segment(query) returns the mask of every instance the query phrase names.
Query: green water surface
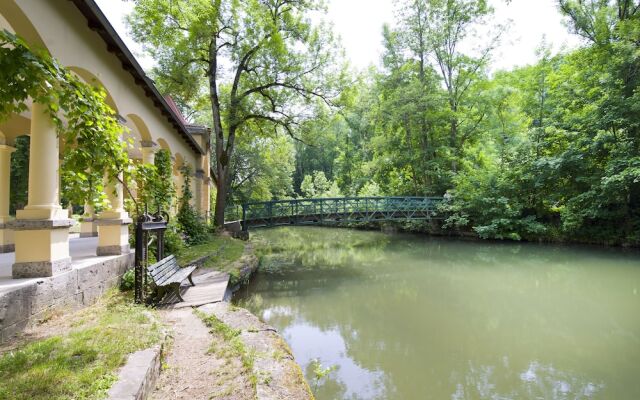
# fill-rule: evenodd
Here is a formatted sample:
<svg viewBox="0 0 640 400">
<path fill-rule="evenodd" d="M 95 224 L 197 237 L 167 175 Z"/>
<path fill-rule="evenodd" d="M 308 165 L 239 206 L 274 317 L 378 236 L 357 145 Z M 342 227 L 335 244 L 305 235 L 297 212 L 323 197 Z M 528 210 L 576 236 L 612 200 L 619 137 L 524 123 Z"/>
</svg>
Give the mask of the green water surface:
<svg viewBox="0 0 640 400">
<path fill-rule="evenodd" d="M 309 227 L 258 230 L 252 234 L 266 249 L 259 273 L 248 287 L 243 288 L 236 300 L 279 330 L 292 349 L 318 399 L 585 399 L 640 400 L 640 257 L 637 252 L 612 249 L 505 243 L 469 242 L 423 236 Z M 316 358 L 323 366 L 335 366 L 335 370 L 317 382 L 312 369 Z"/>
</svg>

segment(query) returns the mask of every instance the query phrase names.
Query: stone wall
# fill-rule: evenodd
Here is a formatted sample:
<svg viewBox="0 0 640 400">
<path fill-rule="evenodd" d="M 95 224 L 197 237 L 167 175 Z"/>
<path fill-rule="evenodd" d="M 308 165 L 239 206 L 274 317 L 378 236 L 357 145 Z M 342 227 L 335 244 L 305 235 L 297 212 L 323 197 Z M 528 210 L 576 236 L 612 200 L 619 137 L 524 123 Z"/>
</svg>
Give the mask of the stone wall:
<svg viewBox="0 0 640 400">
<path fill-rule="evenodd" d="M 54 313 L 67 311 L 71 309 L 81 308 L 93 304 L 106 290 L 118 284 L 123 273 L 133 265 L 133 253 L 127 255 L 98 258 L 94 264 L 83 265 L 78 267 L 74 266 L 72 270 L 52 277 L 32 279 L 24 283 L 5 288 L 0 287 L 0 343 L 4 343 L 30 326 L 47 319 Z"/>
</svg>

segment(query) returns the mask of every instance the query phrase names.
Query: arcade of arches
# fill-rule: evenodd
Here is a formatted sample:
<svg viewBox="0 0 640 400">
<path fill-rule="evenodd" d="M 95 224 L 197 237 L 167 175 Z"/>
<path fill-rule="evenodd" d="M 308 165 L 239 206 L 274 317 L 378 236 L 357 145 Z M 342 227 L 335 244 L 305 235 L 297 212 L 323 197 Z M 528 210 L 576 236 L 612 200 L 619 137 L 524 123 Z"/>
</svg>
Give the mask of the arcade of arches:
<svg viewBox="0 0 640 400">
<path fill-rule="evenodd" d="M 116 113 L 123 126 L 123 139 L 135 143 L 128 156 L 139 162 L 153 164 L 156 151 L 161 148 L 170 152 L 174 163 L 174 182 L 179 191 L 182 181 L 178 170 L 183 163 L 190 164 L 195 172 L 192 180 L 193 206 L 204 218 L 209 215 L 211 177 L 210 172 L 209 131 L 206 127 L 189 125 L 184 119 L 171 99 L 160 94 L 126 47 L 93 0 L 50 1 L 34 0 L 3 0 L 0 4 L 0 29 L 5 29 L 24 38 L 31 46 L 46 50 L 85 82 L 103 88 L 107 94 L 106 101 Z M 53 123 L 40 104 L 32 103 L 28 111 L 14 115 L 0 124 L 0 253 L 15 253 L 15 260 L 11 269 L 12 278 L 28 278 L 52 276 L 71 269 L 69 229 L 73 222 L 60 202 L 60 154 L 64 149 L 59 140 Z M 110 206 L 94 217 L 91 207 L 84 208 L 86 217 L 81 228 L 81 236 L 98 236 L 96 256 L 121 255 L 129 252 L 128 229 L 131 219 L 124 207 L 125 194 L 119 182 L 105 182 L 105 192 Z M 30 135 L 28 193 L 27 205 L 16 213 L 15 218 L 9 216 L 11 159 L 16 137 Z"/>
</svg>

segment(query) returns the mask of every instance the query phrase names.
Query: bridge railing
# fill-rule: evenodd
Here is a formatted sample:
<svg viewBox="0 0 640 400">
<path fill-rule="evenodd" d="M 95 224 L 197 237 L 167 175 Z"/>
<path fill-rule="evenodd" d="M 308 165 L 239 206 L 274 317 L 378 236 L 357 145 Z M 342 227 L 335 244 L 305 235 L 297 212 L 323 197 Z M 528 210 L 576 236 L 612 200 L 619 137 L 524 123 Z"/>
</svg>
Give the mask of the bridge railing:
<svg viewBox="0 0 640 400">
<path fill-rule="evenodd" d="M 264 226 L 274 225 L 331 221 L 365 221 L 375 219 L 429 219 L 436 213 L 437 204 L 441 202 L 443 198 L 435 197 L 343 197 L 341 198 L 328 198 L 281 200 L 262 202 L 255 202 L 247 203 L 242 206 L 242 220 L 245 227 L 249 224 L 259 226 Z"/>
</svg>

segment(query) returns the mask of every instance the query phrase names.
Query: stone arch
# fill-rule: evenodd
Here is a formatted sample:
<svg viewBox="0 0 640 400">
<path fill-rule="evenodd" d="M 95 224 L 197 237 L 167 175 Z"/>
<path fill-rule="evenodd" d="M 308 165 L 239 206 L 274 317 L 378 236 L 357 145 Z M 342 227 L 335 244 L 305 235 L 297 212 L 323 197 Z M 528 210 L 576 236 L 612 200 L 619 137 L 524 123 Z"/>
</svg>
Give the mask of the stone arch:
<svg viewBox="0 0 640 400">
<path fill-rule="evenodd" d="M 161 149 L 167 150 L 172 155 L 171 149 L 169 145 L 165 139 L 160 138 L 157 141 Z"/>
<path fill-rule="evenodd" d="M 98 77 L 88 70 L 81 67 L 73 66 L 67 67 L 72 71 L 88 84 L 93 86 L 104 90 L 106 94 L 105 102 L 113 109 L 115 113 L 119 113 L 119 109 L 114 99 L 106 87 Z"/>
<path fill-rule="evenodd" d="M 142 118 L 135 114 L 129 114 L 125 117 L 132 122 L 136 127 L 141 140 L 150 142 L 152 141 L 152 137 L 148 128 L 146 124 Z"/>
<path fill-rule="evenodd" d="M 31 45 L 44 49 L 48 51 L 48 49 L 39 33 L 27 16 L 17 4 L 15 0 L 2 0 L 0 3 L 0 28 L 5 28 L 17 34 L 26 40 Z"/>
<path fill-rule="evenodd" d="M 16 141 L 14 140 L 19 136 L 26 135 L 30 135 L 30 127 L 31 123 L 30 118 L 18 114 L 14 114 L 9 117 L 9 119 L 1 123 L 0 124 L 0 132 L 1 130 L 6 144 L 11 145 Z"/>
</svg>

